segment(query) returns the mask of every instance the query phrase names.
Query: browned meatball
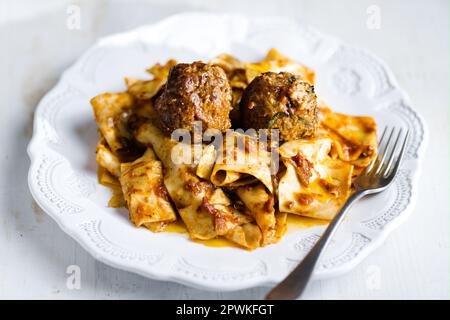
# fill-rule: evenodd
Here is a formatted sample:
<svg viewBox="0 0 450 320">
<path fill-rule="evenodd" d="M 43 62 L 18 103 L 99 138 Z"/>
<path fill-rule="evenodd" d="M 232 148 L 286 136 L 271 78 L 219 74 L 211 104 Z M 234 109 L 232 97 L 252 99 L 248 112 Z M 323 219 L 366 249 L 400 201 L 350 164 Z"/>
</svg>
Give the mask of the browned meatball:
<svg viewBox="0 0 450 320">
<path fill-rule="evenodd" d="M 246 129 L 279 129 L 281 140 L 287 141 L 305 137 L 309 137 L 314 135 L 317 127 L 317 98 L 314 92 L 314 87 L 307 82 L 302 81 L 300 77 L 287 72 L 274 73 L 272 72 L 267 72 L 255 78 L 248 86 L 244 92 L 240 105 L 241 113 L 241 124 Z"/>
<path fill-rule="evenodd" d="M 167 134 L 171 134 L 174 129 L 187 129 L 193 133 L 194 121 L 201 121 L 203 131 L 209 128 L 217 129 L 223 132 L 231 126 L 229 115 L 231 108 L 231 89 L 225 73 L 221 67 L 212 65 L 208 65 L 201 62 L 195 62 L 191 64 L 178 64 L 171 69 L 165 87 L 159 97 L 156 98 L 155 106 L 159 119 L 159 127 Z"/>
</svg>

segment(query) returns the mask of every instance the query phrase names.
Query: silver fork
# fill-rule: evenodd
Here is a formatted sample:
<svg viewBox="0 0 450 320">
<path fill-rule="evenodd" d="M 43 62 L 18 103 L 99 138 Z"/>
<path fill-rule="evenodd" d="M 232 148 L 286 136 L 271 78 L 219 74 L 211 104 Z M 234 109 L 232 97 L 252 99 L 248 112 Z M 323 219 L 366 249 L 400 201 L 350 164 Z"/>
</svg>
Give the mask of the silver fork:
<svg viewBox="0 0 450 320">
<path fill-rule="evenodd" d="M 329 243 L 329 241 L 344 218 L 352 204 L 366 195 L 378 193 L 387 189 L 392 182 L 397 172 L 404 154 L 409 134 L 407 130 L 401 142 L 402 133 L 402 129 L 398 130 L 394 143 L 394 138 L 395 127 L 389 130 L 386 126 L 379 141 L 378 155 L 358 178 L 354 181 L 355 191 L 349 198 L 339 212 L 331 222 L 319 240 L 296 268 L 280 283 L 267 294 L 266 300 L 295 299 L 300 296 L 306 287 L 310 279 L 316 264 L 320 258 L 322 253 Z M 397 150 L 400 143 L 401 145 L 400 151 Z"/>
</svg>

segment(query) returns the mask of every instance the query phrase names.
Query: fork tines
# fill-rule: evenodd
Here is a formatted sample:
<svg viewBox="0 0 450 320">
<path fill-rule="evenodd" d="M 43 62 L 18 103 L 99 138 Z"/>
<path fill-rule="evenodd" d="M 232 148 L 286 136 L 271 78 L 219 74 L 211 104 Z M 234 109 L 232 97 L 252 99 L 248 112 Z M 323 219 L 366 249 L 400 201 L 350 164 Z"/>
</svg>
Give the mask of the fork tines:
<svg viewBox="0 0 450 320">
<path fill-rule="evenodd" d="M 378 144 L 378 153 L 370 165 L 366 169 L 366 174 L 374 175 L 387 178 L 395 174 L 400 164 L 402 158 L 404 154 L 409 134 L 409 129 L 404 133 L 402 128 L 398 129 L 394 127 L 390 128 L 387 125 L 384 129 Z"/>
</svg>

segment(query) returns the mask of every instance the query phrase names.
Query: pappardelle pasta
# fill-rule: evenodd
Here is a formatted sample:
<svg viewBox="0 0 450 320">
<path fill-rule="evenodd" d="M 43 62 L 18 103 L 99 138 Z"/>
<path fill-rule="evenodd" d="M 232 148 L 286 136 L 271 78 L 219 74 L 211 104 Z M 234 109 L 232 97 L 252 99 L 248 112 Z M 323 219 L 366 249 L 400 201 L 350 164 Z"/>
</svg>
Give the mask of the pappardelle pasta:
<svg viewBox="0 0 450 320">
<path fill-rule="evenodd" d="M 126 92 L 100 94 L 91 101 L 100 136 L 96 151 L 97 157 L 99 182 L 114 191 L 108 206 L 128 208 L 131 223 L 155 232 L 164 231 L 169 225 L 181 220 L 192 239 L 208 240 L 223 237 L 245 249 L 252 249 L 276 243 L 287 230 L 287 215 L 295 215 L 331 220 L 353 191 L 352 182 L 377 155 L 376 121 L 371 117 L 346 115 L 332 112 L 314 93 L 315 71 L 282 55 L 272 48 L 261 62 L 245 63 L 225 53 L 208 62 L 178 63 L 172 59 L 162 65 L 157 64 L 147 70 L 152 77 L 147 80 L 125 78 Z"/>
</svg>

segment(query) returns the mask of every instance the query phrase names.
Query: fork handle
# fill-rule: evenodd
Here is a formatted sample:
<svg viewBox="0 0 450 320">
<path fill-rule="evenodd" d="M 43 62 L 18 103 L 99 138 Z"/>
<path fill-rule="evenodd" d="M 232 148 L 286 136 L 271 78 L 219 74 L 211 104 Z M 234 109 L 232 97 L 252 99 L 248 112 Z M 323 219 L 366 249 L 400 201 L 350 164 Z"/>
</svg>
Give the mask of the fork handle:
<svg viewBox="0 0 450 320">
<path fill-rule="evenodd" d="M 354 202 L 364 196 L 366 192 L 358 191 L 352 194 L 331 222 L 319 240 L 295 269 L 280 283 L 268 293 L 265 299 L 268 300 L 293 300 L 300 296 L 306 287 L 310 279 L 316 264 L 320 258 L 324 249 L 327 247 L 331 238 L 335 233 L 336 230 L 343 220 L 347 212 Z"/>
</svg>

